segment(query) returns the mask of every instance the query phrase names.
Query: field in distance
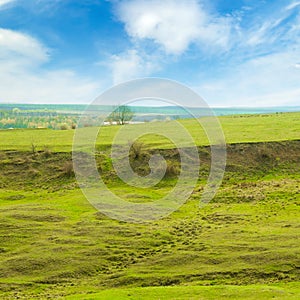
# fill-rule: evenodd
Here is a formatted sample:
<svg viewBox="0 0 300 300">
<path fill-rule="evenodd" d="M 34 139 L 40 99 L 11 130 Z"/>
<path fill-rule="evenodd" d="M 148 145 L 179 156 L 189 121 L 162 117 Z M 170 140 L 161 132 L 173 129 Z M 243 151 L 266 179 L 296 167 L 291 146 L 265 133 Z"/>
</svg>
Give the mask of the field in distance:
<svg viewBox="0 0 300 300">
<path fill-rule="evenodd" d="M 272 141 L 293 140 L 300 139 L 300 112 L 296 113 L 281 113 L 275 114 L 228 116 L 219 117 L 227 143 L 258 142 Z M 38 150 L 42 150 L 46 147 L 56 152 L 68 152 L 72 150 L 72 144 L 75 130 L 27 129 L 15 129 L 11 130 L 0 130 L 0 150 L 10 150 L 31 151 L 33 145 Z M 206 135 L 197 120 L 190 119 L 179 121 L 191 134 L 194 138 L 197 145 L 208 145 L 208 140 Z M 167 121 L 165 122 L 156 122 L 130 125 L 126 125 L 127 129 L 133 131 L 138 127 L 145 128 L 145 131 L 153 130 L 155 132 L 159 132 L 162 125 L 172 131 L 174 121 Z M 97 144 L 104 146 L 111 145 L 112 139 L 120 128 L 120 126 L 105 126 L 101 128 L 101 135 L 98 139 Z M 172 148 L 173 146 L 170 142 L 165 139 L 158 137 L 154 140 L 150 137 L 145 136 L 144 142 L 149 145 L 153 144 L 153 147 L 164 148 Z M 87 137 L 93 129 L 86 127 L 79 130 L 84 132 Z"/>
</svg>

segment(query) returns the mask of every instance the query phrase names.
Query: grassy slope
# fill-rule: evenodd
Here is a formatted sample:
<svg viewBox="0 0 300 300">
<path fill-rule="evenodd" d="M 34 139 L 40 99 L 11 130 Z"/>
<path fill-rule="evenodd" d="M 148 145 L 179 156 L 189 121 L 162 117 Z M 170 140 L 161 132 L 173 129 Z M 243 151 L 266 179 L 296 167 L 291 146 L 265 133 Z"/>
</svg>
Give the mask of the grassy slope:
<svg viewBox="0 0 300 300">
<path fill-rule="evenodd" d="M 108 299 L 112 300 L 127 299 L 138 300 L 142 299 L 149 300 L 157 299 L 161 300 L 178 299 L 194 300 L 205 299 L 209 300 L 222 299 L 242 299 L 255 300 L 259 299 L 262 300 L 266 299 L 281 300 L 298 300 L 299 288 L 294 284 L 287 284 L 283 285 L 259 285 L 237 286 L 224 285 L 207 287 L 201 286 L 195 286 L 159 287 L 135 288 L 116 289 L 106 290 L 102 292 L 88 296 L 77 295 L 66 298 L 69 299 L 83 299 L 88 300 L 101 299 L 105 300 Z"/>
<path fill-rule="evenodd" d="M 300 138 L 300 113 L 280 113 L 282 114 L 260 115 L 232 116 L 219 117 L 222 125 L 227 143 L 273 141 L 292 140 Z M 74 130 L 58 131 L 39 129 L 41 130 L 4 130 L 0 131 L 0 150 L 13 150 L 30 151 L 32 143 L 39 149 L 43 149 L 45 146 L 50 148 L 54 151 L 71 151 L 74 132 Z M 208 144 L 206 135 L 195 120 L 183 120 L 182 123 L 191 133 L 195 138 L 198 145 L 206 145 Z M 118 130 L 118 126 L 103 127 L 101 141 L 99 137 L 98 143 L 107 144 L 111 144 L 111 138 Z M 161 127 L 161 122 L 149 123 L 137 125 L 128 125 L 129 130 L 135 130 L 135 126 L 140 126 L 148 130 L 151 128 L 155 131 L 159 132 Z M 165 140 L 155 139 L 155 146 L 172 147 Z M 172 122 L 167 122 L 162 126 L 168 126 L 172 131 Z M 84 128 L 86 135 L 89 135 L 90 128 Z M 153 141 L 147 137 L 145 141 L 150 143 Z"/>
<path fill-rule="evenodd" d="M 194 299 L 296 299 L 300 291 L 299 284 L 300 252 L 299 241 L 299 165 L 300 141 L 291 142 L 232 145 L 228 147 L 228 161 L 226 177 L 216 197 L 210 204 L 199 210 L 198 204 L 203 184 L 202 180 L 188 202 L 172 215 L 149 225 L 135 225 L 111 220 L 95 210 L 86 200 L 77 187 L 74 178 L 66 173 L 64 166 L 71 158 L 70 153 L 30 153 L 0 152 L 0 216 L 0 293 L 2 299 L 29 298 L 41 299 L 68 296 L 73 299 Z M 108 180 L 114 192 L 128 192 L 128 200 L 139 197 L 140 192 L 114 183 L 114 174 L 109 173 Z M 174 185 L 174 179 L 164 180 L 159 189 L 143 194 L 144 198 L 154 199 Z M 279 126 L 271 122 L 265 132 L 277 131 Z M 286 133 L 288 118 L 285 124 L 286 137 L 297 138 L 296 133 Z M 237 119 L 242 122 L 252 122 L 250 117 Z M 203 175 L 209 166 L 204 158 Z M 289 132 L 298 125 L 294 119 Z M 70 134 L 70 132 L 45 132 L 56 134 Z M 207 152 L 204 148 L 199 151 L 205 156 Z M 233 117 L 231 122 L 239 123 Z"/>
</svg>

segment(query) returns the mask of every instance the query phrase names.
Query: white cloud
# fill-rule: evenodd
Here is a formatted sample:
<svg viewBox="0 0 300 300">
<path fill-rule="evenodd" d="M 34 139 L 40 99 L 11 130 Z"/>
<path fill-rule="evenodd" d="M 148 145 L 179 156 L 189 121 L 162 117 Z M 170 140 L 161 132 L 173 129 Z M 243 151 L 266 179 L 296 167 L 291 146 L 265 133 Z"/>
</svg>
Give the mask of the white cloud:
<svg viewBox="0 0 300 300">
<path fill-rule="evenodd" d="M 241 106 L 265 106 L 288 105 L 299 105 L 300 93 L 299 85 L 300 79 L 300 72 L 295 63 L 298 58 L 299 48 L 281 53 L 272 54 L 253 59 L 235 66 L 220 78 L 207 82 L 195 89 L 208 101 L 213 105 L 224 106 L 232 105 Z"/>
<path fill-rule="evenodd" d="M 241 45 L 250 46 L 252 51 L 255 51 L 256 48 L 262 46 L 268 51 L 272 51 L 280 49 L 284 49 L 287 47 L 286 42 L 292 43 L 293 44 L 297 43 L 297 39 L 299 38 L 299 27 L 300 15 L 295 15 L 293 11 L 282 8 L 284 9 L 277 10 L 257 20 L 246 28 L 243 29 L 240 39 Z"/>
<path fill-rule="evenodd" d="M 211 45 L 217 46 L 221 48 L 226 48 L 229 41 L 231 27 L 230 23 L 232 19 L 228 18 L 215 16 L 209 13 L 195 0 L 164 0 L 166 1 L 154 0 L 149 1 L 143 0 L 131 0 L 118 3 L 117 12 L 118 18 L 124 23 L 127 34 L 134 39 L 139 40 L 152 40 L 163 48 L 168 54 L 182 54 L 193 43 L 200 43 L 202 47 L 208 48 Z"/>
<path fill-rule="evenodd" d="M 0 7 L 12 2 L 15 2 L 15 0 L 0 0 Z"/>
<path fill-rule="evenodd" d="M 133 49 L 118 55 L 113 55 L 110 62 L 109 66 L 111 70 L 113 79 L 113 83 L 116 84 L 129 80 L 143 76 L 145 76 L 152 72 L 156 68 L 153 57 L 152 59 L 146 56 L 147 55 L 142 56 L 138 54 L 138 51 Z"/>
<path fill-rule="evenodd" d="M 294 1 L 296 2 L 292 2 L 290 5 L 286 6 L 286 10 L 291 10 L 299 6 L 300 5 L 300 1 Z"/>
<path fill-rule="evenodd" d="M 43 68 L 44 64 L 50 60 L 49 51 L 45 46 L 36 39 L 28 35 L 14 31 L 0 28 L 0 102 L 29 102 L 48 103 L 87 102 L 93 100 L 99 90 L 99 83 L 84 78 L 69 70 L 59 70 L 59 69 L 48 71 Z"/>
<path fill-rule="evenodd" d="M 161 69 L 160 65 L 169 59 L 168 55 L 179 55 L 188 49 L 190 45 L 196 44 L 203 49 L 210 51 L 214 51 L 217 49 L 225 50 L 229 43 L 229 39 L 231 28 L 231 18 L 223 18 L 214 16 L 205 11 L 198 1 L 194 0 L 167 0 L 163 1 L 155 0 L 129 0 L 127 1 L 117 2 L 116 11 L 117 17 L 124 23 L 126 32 L 133 42 L 132 49 L 116 55 L 111 56 L 109 66 L 112 72 L 112 76 L 114 84 L 135 78 L 148 76 L 154 71 Z M 153 42 L 158 46 L 153 48 L 149 41 Z"/>
<path fill-rule="evenodd" d="M 44 62 L 48 60 L 48 51 L 40 42 L 28 35 L 14 31 L 6 29 L 0 28 L 0 55 L 1 59 L 11 60 L 12 57 L 18 61 L 22 61 L 23 64 L 26 61 L 40 63 Z"/>
<path fill-rule="evenodd" d="M 260 44 L 264 44 L 269 38 L 268 34 L 269 36 L 270 31 L 272 28 L 272 22 L 266 22 L 262 24 L 260 24 L 256 27 L 258 28 L 251 28 L 251 29 L 248 33 L 247 39 L 246 40 L 246 44 L 252 47 L 254 47 Z M 274 33 L 272 36 L 273 36 L 274 39 Z"/>
<path fill-rule="evenodd" d="M 93 100 L 99 94 L 99 85 L 95 82 L 83 79 L 74 73 L 66 70 L 59 70 L 48 72 L 41 72 L 37 74 L 32 72 L 24 71 L 5 74 L 0 70 L 0 102 L 35 103 L 86 103 Z"/>
</svg>

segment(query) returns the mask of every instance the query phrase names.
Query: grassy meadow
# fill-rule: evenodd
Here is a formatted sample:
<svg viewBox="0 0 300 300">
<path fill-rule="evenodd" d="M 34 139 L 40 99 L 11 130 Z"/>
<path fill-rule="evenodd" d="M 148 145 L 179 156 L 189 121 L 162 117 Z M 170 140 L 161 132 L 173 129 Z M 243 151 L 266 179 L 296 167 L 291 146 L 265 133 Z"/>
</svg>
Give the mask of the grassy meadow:
<svg viewBox="0 0 300 300">
<path fill-rule="evenodd" d="M 224 181 L 215 198 L 203 208 L 199 209 L 199 201 L 209 172 L 210 156 L 207 137 L 196 121 L 190 120 L 180 120 L 195 138 L 201 162 L 200 175 L 197 185 L 188 201 L 176 212 L 160 220 L 146 224 L 132 224 L 110 219 L 91 206 L 78 187 L 72 168 L 72 143 L 74 130 L 22 129 L 0 131 L 0 299 L 7 299 L 299 299 L 300 289 L 300 209 L 300 112 L 262 115 L 226 116 L 220 118 L 227 143 L 227 163 Z M 105 182 L 113 192 L 135 202 L 154 201 L 167 193 L 176 185 L 177 173 L 172 171 L 157 185 L 151 189 L 136 189 L 123 183 L 114 171 L 109 154 L 109 146 L 119 126 L 102 127 L 97 143 L 101 151 L 96 158 L 97 166 Z M 176 165 L 179 160 L 170 143 L 160 137 L 146 137 L 142 140 L 146 146 L 141 150 L 143 155 L 129 157 L 136 172 L 144 172 L 142 166 L 153 151 L 159 149 L 170 163 Z M 129 130 L 135 126 L 145 126 L 157 131 L 162 123 L 154 122 L 137 125 L 127 125 Z M 162 125 L 172 127 L 172 120 Z M 81 128 L 88 134 L 91 128 Z"/>
<path fill-rule="evenodd" d="M 227 143 L 241 143 L 275 141 L 292 140 L 299 139 L 300 125 L 300 113 L 285 113 L 258 115 L 236 115 L 219 117 Z M 72 149 L 74 130 L 27 129 L 15 129 L 11 130 L 0 130 L 0 150 L 8 150 L 31 151 L 33 144 L 37 150 L 42 150 L 46 147 L 55 152 L 70 152 Z M 192 119 L 188 119 L 179 121 L 191 134 L 199 146 L 209 144 L 206 134 L 197 121 Z M 97 142 L 100 145 L 110 145 L 114 136 L 120 127 L 118 126 L 103 126 Z M 137 126 L 148 130 L 152 129 L 158 133 L 162 125 L 172 131 L 173 121 L 168 121 L 164 122 L 154 122 L 131 125 L 125 125 L 135 131 Z M 143 140 L 147 145 L 159 148 L 172 148 L 173 146 L 168 140 L 156 138 L 154 141 L 152 137 L 146 138 Z M 88 136 L 91 129 L 90 127 L 78 129 Z"/>
</svg>

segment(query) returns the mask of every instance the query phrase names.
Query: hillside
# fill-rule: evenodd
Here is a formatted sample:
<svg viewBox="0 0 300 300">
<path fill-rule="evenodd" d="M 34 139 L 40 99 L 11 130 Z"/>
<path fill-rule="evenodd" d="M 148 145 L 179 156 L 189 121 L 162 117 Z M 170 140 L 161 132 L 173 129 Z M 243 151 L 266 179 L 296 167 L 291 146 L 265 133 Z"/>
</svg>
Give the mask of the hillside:
<svg viewBox="0 0 300 300">
<path fill-rule="evenodd" d="M 298 299 L 300 274 L 299 220 L 300 216 L 300 162 L 299 113 L 277 115 L 221 118 L 227 141 L 231 141 L 227 149 L 227 165 L 224 181 L 215 198 L 203 208 L 199 209 L 199 201 L 209 169 L 210 152 L 204 141 L 198 148 L 201 164 L 199 181 L 191 197 L 180 209 L 169 216 L 149 224 L 131 224 L 110 219 L 94 209 L 86 199 L 77 185 L 71 166 L 72 155 L 69 151 L 72 131 L 29 130 L 25 131 L 14 130 L 1 132 L 0 171 L 0 291 L 1 299 L 51 299 L 55 298 L 84 299 Z M 105 149 L 97 157 L 97 165 L 107 185 L 117 194 L 123 194 L 130 202 L 154 201 L 172 189 L 177 179 L 176 172 L 168 174 L 154 189 L 135 189 L 121 182 L 112 168 L 108 153 Z M 172 164 L 178 163 L 178 157 L 172 148 L 160 147 L 159 139 L 144 151 L 150 155 L 154 144 Z M 131 163 L 137 172 L 143 172 L 139 165 L 144 162 L 142 156 Z M 30 149 L 30 135 L 41 140 L 36 141 L 37 149 Z M 116 127 L 105 128 L 111 133 Z M 109 134 L 104 144 L 109 145 Z"/>
</svg>

